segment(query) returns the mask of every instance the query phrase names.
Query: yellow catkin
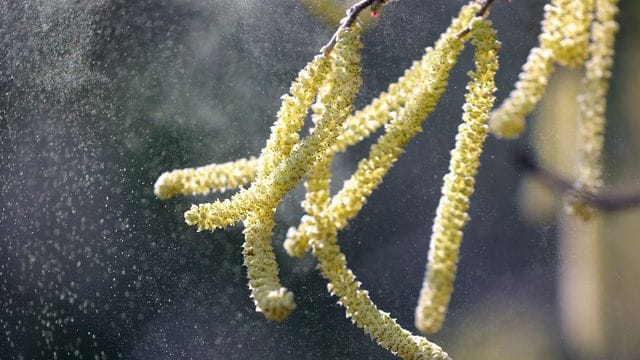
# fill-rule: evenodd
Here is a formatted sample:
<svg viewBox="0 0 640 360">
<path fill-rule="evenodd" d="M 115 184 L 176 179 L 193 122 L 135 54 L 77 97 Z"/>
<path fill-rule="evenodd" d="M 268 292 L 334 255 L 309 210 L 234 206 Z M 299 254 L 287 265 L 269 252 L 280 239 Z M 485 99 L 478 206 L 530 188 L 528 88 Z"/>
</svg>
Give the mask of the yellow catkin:
<svg viewBox="0 0 640 360">
<path fill-rule="evenodd" d="M 307 191 L 303 206 L 307 215 L 303 216 L 301 222 L 304 226 L 301 231 L 294 227 L 289 228 L 283 245 L 285 249 L 290 256 L 302 256 L 307 250 L 310 238 L 317 236 L 318 228 L 317 229 L 316 217 L 321 215 L 327 209 L 330 198 L 330 169 L 332 156 L 318 162 L 310 172 L 305 183 L 305 187 Z"/>
<path fill-rule="evenodd" d="M 331 294 L 339 297 L 339 303 L 345 307 L 347 316 L 360 328 L 380 345 L 403 359 L 449 359 L 448 355 L 437 345 L 420 336 L 416 336 L 401 327 L 389 314 L 379 310 L 371 300 L 366 290 L 361 289 L 360 285 L 352 271 L 348 269 L 345 255 L 341 251 L 336 237 L 339 226 L 332 217 L 333 211 L 330 207 L 316 218 L 316 234 L 311 239 L 312 252 L 318 261 L 323 276 L 329 281 L 328 288 Z M 494 76 L 497 69 L 497 52 L 499 45 L 495 37 L 495 32 L 488 21 L 480 19 L 473 22 L 471 31 L 476 45 L 476 71 L 472 73 L 472 81 L 469 86 L 468 104 L 465 108 L 465 119 L 469 128 L 475 130 L 482 128 L 486 137 L 487 130 L 485 122 L 493 102 Z M 401 123 L 392 121 L 388 127 L 399 127 Z M 444 84 L 435 79 L 435 89 Z M 458 39 L 451 38 L 448 43 L 462 42 Z M 450 51 L 454 53 L 458 45 L 451 45 Z M 419 109 L 419 106 L 407 105 L 407 108 Z M 468 135 L 459 138 L 474 138 L 472 134 Z M 395 132 L 392 128 L 385 136 Z M 410 103 L 415 103 L 418 99 L 412 99 Z M 395 136 L 403 137 L 399 132 Z M 374 172 L 378 169 L 369 169 Z"/>
<path fill-rule="evenodd" d="M 595 193 L 603 187 L 602 153 L 603 149 L 606 118 L 606 99 L 613 62 L 615 37 L 618 27 L 615 17 L 618 11 L 617 0 L 596 0 L 596 20 L 592 23 L 591 34 L 591 43 L 589 49 L 590 57 L 585 67 L 585 73 L 582 83 L 582 91 L 578 98 L 579 111 L 578 122 L 578 143 L 577 180 L 576 184 L 579 189 Z M 587 221 L 594 214 L 594 209 L 588 206 L 583 202 L 574 199 L 570 204 L 570 211 Z"/>
<path fill-rule="evenodd" d="M 432 359 L 442 360 L 451 358 L 439 346 L 420 336 L 416 336 L 400 326 L 389 314 L 378 309 L 368 295 L 368 291 L 361 289 L 360 285 L 352 271 L 348 269 L 345 255 L 341 251 L 336 238 L 336 229 L 328 222 L 319 225 L 319 232 L 312 242 L 313 255 L 318 260 L 321 273 L 330 282 L 327 286 L 329 292 L 339 298 L 339 303 L 345 307 L 347 316 L 368 335 L 381 346 L 404 359 Z"/>
<path fill-rule="evenodd" d="M 272 129 L 273 133 L 260 158 L 267 160 L 259 166 L 257 178 L 248 189 L 243 189 L 229 200 L 192 206 L 185 214 L 185 219 L 188 224 L 197 226 L 199 230 L 212 230 L 229 225 L 239 220 L 244 220 L 245 226 L 244 263 L 246 267 L 253 299 L 256 305 L 256 310 L 263 313 L 267 319 L 279 321 L 284 319 L 295 307 L 292 294 L 280 285 L 278 274 L 278 268 L 270 242 L 274 211 L 280 201 L 312 167 L 333 146 L 346 117 L 352 110 L 352 104 L 361 82 L 360 75 L 360 28 L 355 25 L 339 32 L 336 45 L 330 55 L 331 74 L 323 110 L 313 131 L 298 144 L 290 144 L 285 140 L 299 125 L 296 120 L 289 119 L 288 116 L 298 116 L 300 112 L 281 112 L 275 126 Z M 270 162 L 281 157 L 285 158 L 276 166 Z M 291 101 L 292 97 L 286 97 L 283 102 Z M 298 89 L 306 93 L 307 89 Z M 287 146 L 293 150 L 287 152 Z"/>
<path fill-rule="evenodd" d="M 553 72 L 555 62 L 574 67 L 583 64 L 587 56 L 588 30 L 593 14 L 593 0 L 554 0 L 544 8 L 544 18 L 542 22 L 542 32 L 539 37 L 539 46 L 531 50 L 514 89 L 506 100 L 492 114 L 489 123 L 491 131 L 495 136 L 502 138 L 514 138 L 520 135 L 524 130 L 526 117 L 540 100 L 548 83 L 549 78 Z"/>
<path fill-rule="evenodd" d="M 481 6 L 476 2 L 462 8 L 458 17 L 438 40 L 433 49 L 429 48 L 424 58 L 398 83 L 402 85 L 382 96 L 365 110 L 355 115 L 365 121 L 376 117 L 392 119 L 385 129 L 385 133 L 371 149 L 369 157 L 360 162 L 356 171 L 345 183 L 343 189 L 332 198 L 328 213 L 335 227 L 340 230 L 359 212 L 367 198 L 380 183 L 387 172 L 397 159 L 410 139 L 421 130 L 421 124 L 432 111 L 446 88 L 449 74 L 463 48 L 466 39 L 458 39 L 457 34 L 468 25 Z M 317 232 L 317 222 L 314 216 L 303 216 L 300 227 L 290 229 L 284 244 L 289 256 L 303 256 L 309 245 L 309 241 Z M 391 101 L 391 95 L 403 98 Z M 392 106 L 395 110 L 388 114 L 384 111 L 391 111 Z"/>
<path fill-rule="evenodd" d="M 298 76 L 291 86 L 289 94 L 282 96 L 282 104 L 277 116 L 277 120 L 271 128 L 271 135 L 261 153 L 257 171 L 258 176 L 263 178 L 267 176 L 283 161 L 287 158 L 293 146 L 299 142 L 299 132 L 307 115 L 308 109 L 312 103 L 328 71 L 329 61 L 325 55 L 318 55 L 303 69 L 299 72 Z"/>
<path fill-rule="evenodd" d="M 416 87 L 425 81 L 429 81 L 430 69 L 433 65 L 433 48 L 429 47 L 421 59 L 414 62 L 395 83 L 390 84 L 386 91 L 382 93 L 368 105 L 346 119 L 344 131 L 339 135 L 337 143 L 333 150 L 337 152 L 343 152 L 349 147 L 368 137 L 383 125 L 389 122 L 406 103 Z M 457 15 L 440 39 L 449 38 L 462 31 L 480 8 L 480 6 L 476 1 L 466 6 L 463 6 Z"/>
<path fill-rule="evenodd" d="M 327 110 L 319 121 L 314 131 L 293 148 L 288 157 L 266 177 L 256 179 L 248 189 L 244 189 L 236 194 L 229 200 L 197 205 L 193 205 L 191 209 L 184 214 L 187 224 L 197 226 L 199 231 L 204 230 L 213 230 L 231 225 L 243 218 L 243 213 L 249 212 L 254 207 L 275 206 L 289 190 L 290 191 L 320 157 L 328 152 L 335 143 L 337 135 L 348 113 L 352 111 L 352 103 L 359 88 L 361 81 L 360 77 L 359 52 L 361 45 L 359 38 L 359 31 L 356 25 L 342 30 L 335 48 L 331 53 L 331 59 L 334 84 L 331 88 L 332 93 L 330 97 L 333 102 L 327 106 Z"/>
<path fill-rule="evenodd" d="M 203 195 L 213 191 L 222 191 L 234 189 L 240 186 L 246 185 L 253 181 L 255 177 L 258 160 L 254 157 L 250 157 L 220 164 L 213 164 L 195 168 L 179 169 L 164 173 L 159 177 L 154 186 L 154 193 L 160 199 L 165 200 L 177 195 Z"/>
<path fill-rule="evenodd" d="M 311 222 L 315 221 L 315 217 L 320 215 L 328 206 L 330 198 L 330 168 L 333 157 L 333 153 L 329 152 L 316 163 L 306 176 L 305 183 L 306 194 L 305 199 L 302 203 L 304 209 L 307 214 L 303 217 L 304 221 Z M 290 254 L 303 254 L 306 248 L 298 249 L 297 247 L 302 246 L 306 246 L 307 240 L 300 237 L 307 236 L 307 232 L 299 232 L 293 227 L 287 232 L 287 236 L 283 244 L 286 251 Z M 326 106 L 323 104 L 329 103 L 330 87 L 325 85 L 318 93 L 318 100 L 312 107 L 313 114 L 312 119 L 313 123 L 317 124 L 326 110 Z"/>
<path fill-rule="evenodd" d="M 430 61 L 433 48 L 427 48 L 425 55 L 411 66 L 398 81 L 392 84 L 367 106 L 351 115 L 345 120 L 344 129 L 338 136 L 337 142 L 332 149 L 333 152 L 343 152 L 349 147 L 368 137 L 383 125 L 406 104 L 407 99 L 418 84 L 427 80 L 425 69 Z M 223 164 L 208 165 L 202 167 L 177 170 L 163 174 L 156 183 L 155 192 L 159 198 L 166 199 L 176 195 L 186 195 L 205 194 L 211 191 L 229 190 L 242 185 L 246 185 L 253 181 L 256 174 L 259 161 L 253 157 Z M 460 32 L 473 16 L 479 7 L 473 5 L 463 7 L 459 15 L 445 33 L 451 36 Z M 328 65 L 321 63 L 318 58 L 316 63 L 310 63 L 298 76 L 299 80 L 315 84 L 319 83 L 322 71 L 318 68 Z M 290 142 L 293 142 L 297 135 L 291 135 Z M 298 230 L 291 228 L 292 233 Z"/>
<path fill-rule="evenodd" d="M 327 73 L 329 64 L 328 59 L 323 55 L 318 55 L 299 72 L 297 77 L 290 87 L 290 93 L 282 96 L 282 104 L 275 123 L 272 127 L 271 135 L 259 159 L 252 157 L 222 164 L 215 164 L 194 168 L 176 170 L 162 174 L 156 182 L 154 189 L 155 194 L 161 199 L 166 199 L 179 194 L 191 195 L 204 194 L 214 191 L 222 191 L 235 188 L 252 182 L 256 176 L 265 177 L 281 162 L 286 158 L 294 145 L 299 142 L 298 132 L 302 126 L 308 109 Z"/>
<path fill-rule="evenodd" d="M 556 13 L 559 20 L 548 24 L 548 28 L 540 36 L 540 40 L 542 48 L 552 49 L 555 54 L 555 61 L 561 65 L 575 68 L 583 65 L 588 56 L 589 35 L 589 31 L 593 18 L 594 0 L 558 0 L 548 5 Z"/>
<path fill-rule="evenodd" d="M 256 306 L 256 311 L 263 313 L 268 320 L 283 321 L 296 306 L 293 294 L 281 285 L 278 276 L 278 267 L 272 247 L 271 242 L 272 229 L 275 224 L 273 219 L 274 215 L 274 209 L 255 209 L 244 221 L 245 227 L 244 231 L 245 239 L 243 246 L 244 264 L 247 269 L 247 275 L 252 297 Z"/>
<path fill-rule="evenodd" d="M 480 163 L 480 157 L 488 129 L 486 122 L 495 99 L 494 94 L 495 88 L 494 77 L 498 67 L 497 53 L 500 44 L 496 39 L 496 34 L 487 21 L 475 21 L 472 27 L 473 41 L 475 48 L 475 70 L 470 73 L 471 80 L 467 86 L 466 102 L 464 106 L 463 123 L 459 126 L 455 147 L 452 151 L 448 174 L 444 178 L 441 198 L 436 212 L 428 257 L 427 269 L 416 309 L 415 325 L 422 333 L 431 333 L 437 331 L 442 325 L 453 289 L 463 228 L 469 218 L 467 212 L 469 205 L 469 199 L 474 190 L 475 177 Z"/>
<path fill-rule="evenodd" d="M 306 213 L 312 216 L 317 216 L 327 207 L 330 197 L 330 172 L 331 162 L 333 158 L 329 152 L 324 157 L 317 162 L 307 175 L 305 181 L 306 195 L 302 205 Z M 320 90 L 318 96 L 318 100 L 312 107 L 313 114 L 312 120 L 316 125 L 326 111 L 326 104 L 330 103 L 331 88 L 328 86 Z M 315 128 L 310 131 L 315 131 Z"/>
</svg>

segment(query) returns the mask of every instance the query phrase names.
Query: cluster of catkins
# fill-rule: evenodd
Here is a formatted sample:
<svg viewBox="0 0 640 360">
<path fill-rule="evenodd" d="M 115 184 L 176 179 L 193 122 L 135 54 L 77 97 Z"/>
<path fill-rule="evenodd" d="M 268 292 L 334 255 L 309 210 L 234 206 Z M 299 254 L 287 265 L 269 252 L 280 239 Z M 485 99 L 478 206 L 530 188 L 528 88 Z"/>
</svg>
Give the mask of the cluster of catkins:
<svg viewBox="0 0 640 360">
<path fill-rule="evenodd" d="M 449 359 L 448 355 L 437 345 L 403 328 L 388 314 L 378 309 L 349 268 L 337 242 L 337 234 L 358 214 L 367 198 L 378 186 L 410 140 L 422 130 L 422 123 L 431 114 L 447 86 L 448 76 L 469 39 L 475 47 L 475 68 L 470 74 L 463 113 L 433 226 L 424 281 L 416 310 L 415 325 L 423 333 L 433 333 L 442 326 L 453 289 L 463 228 L 469 219 L 467 214 L 484 141 L 490 129 L 499 136 L 512 137 L 522 130 L 524 118 L 540 98 L 555 63 L 570 66 L 586 65 L 584 93 L 579 100 L 584 137 L 594 142 L 583 151 L 580 183 L 590 187 L 598 186 L 602 129 L 604 122 L 604 102 L 611 63 L 613 38 L 617 27 L 615 20 L 616 0 L 556 0 L 546 7 L 540 46 L 532 50 L 516 88 L 502 106 L 492 113 L 500 43 L 490 21 L 483 18 L 481 2 L 473 1 L 463 7 L 434 45 L 395 82 L 363 109 L 354 112 L 353 102 L 360 85 L 360 25 L 343 22 L 330 49 L 325 49 L 303 68 L 282 100 L 282 104 L 268 140 L 259 157 L 163 173 L 155 184 L 155 193 L 162 200 L 181 194 L 192 195 L 241 188 L 231 199 L 192 206 L 185 214 L 187 224 L 196 226 L 198 231 L 222 229 L 239 222 L 244 224 L 243 254 L 252 297 L 258 310 L 269 320 L 282 321 L 295 308 L 294 295 L 281 284 L 271 242 L 275 209 L 285 195 L 303 178 L 307 193 L 302 205 L 306 212 L 298 226 L 289 230 L 284 245 L 289 255 L 299 257 L 310 251 L 317 260 L 321 272 L 328 282 L 328 290 L 338 298 L 348 317 L 380 345 L 404 359 Z M 384 131 L 339 192 L 330 194 L 331 164 L 333 156 L 374 133 L 382 126 Z M 305 137 L 299 135 L 310 111 L 313 126 Z"/>
</svg>

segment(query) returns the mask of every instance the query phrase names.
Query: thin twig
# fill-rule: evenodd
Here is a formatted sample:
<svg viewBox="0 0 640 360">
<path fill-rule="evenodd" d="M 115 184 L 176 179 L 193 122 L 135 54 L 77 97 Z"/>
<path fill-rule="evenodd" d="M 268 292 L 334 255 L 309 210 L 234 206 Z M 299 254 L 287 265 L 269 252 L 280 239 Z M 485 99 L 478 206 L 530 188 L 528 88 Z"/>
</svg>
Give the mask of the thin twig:
<svg viewBox="0 0 640 360">
<path fill-rule="evenodd" d="M 523 170 L 531 173 L 546 186 L 560 193 L 567 193 L 576 198 L 597 209 L 605 211 L 615 211 L 628 209 L 640 206 L 640 193 L 621 194 L 616 192 L 607 191 L 595 193 L 578 188 L 570 181 L 539 165 L 530 155 L 525 152 L 520 152 L 515 159 L 517 165 Z"/>
<path fill-rule="evenodd" d="M 321 50 L 322 54 L 328 55 L 336 44 L 338 34 L 342 29 L 350 27 L 355 21 L 360 13 L 367 8 L 377 3 L 381 5 L 383 4 L 388 0 L 362 0 L 349 8 L 346 13 L 346 17 L 341 20 L 341 24 L 330 40 Z"/>
<path fill-rule="evenodd" d="M 475 17 L 484 17 L 487 13 L 491 5 L 494 1 L 495 0 L 477 0 L 483 3 L 483 5 L 480 10 L 476 13 Z M 459 33 L 457 34 L 457 38 L 461 38 L 468 34 L 471 30 L 470 25 L 470 23 L 466 28 Z"/>
</svg>

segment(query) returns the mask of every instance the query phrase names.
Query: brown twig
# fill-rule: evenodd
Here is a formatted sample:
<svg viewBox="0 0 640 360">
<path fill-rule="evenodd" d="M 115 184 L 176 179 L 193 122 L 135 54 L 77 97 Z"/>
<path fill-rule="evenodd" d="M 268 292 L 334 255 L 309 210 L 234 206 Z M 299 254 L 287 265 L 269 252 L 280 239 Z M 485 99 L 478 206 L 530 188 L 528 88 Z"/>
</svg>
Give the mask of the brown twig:
<svg viewBox="0 0 640 360">
<path fill-rule="evenodd" d="M 595 193 L 577 187 L 570 181 L 539 165 L 529 154 L 523 152 L 517 155 L 516 164 L 524 170 L 531 173 L 545 185 L 555 191 L 562 193 L 566 193 L 587 204 L 594 208 L 605 211 L 615 211 L 628 209 L 640 206 L 640 193 L 621 194 L 616 192 L 606 191 Z"/>
<path fill-rule="evenodd" d="M 476 13 L 475 17 L 484 17 L 487 13 L 494 0 L 478 0 L 478 1 L 483 3 L 483 5 L 480 10 Z M 471 30 L 470 25 L 470 23 L 466 28 L 459 33 L 457 34 L 457 38 L 461 38 L 468 34 Z"/>
<path fill-rule="evenodd" d="M 360 13 L 368 7 L 375 5 L 382 5 L 389 0 L 362 0 L 349 8 L 346 13 L 346 17 L 341 20 L 341 24 L 330 40 L 321 50 L 322 54 L 328 55 L 336 44 L 338 34 L 342 29 L 350 27 L 355 21 Z"/>
</svg>

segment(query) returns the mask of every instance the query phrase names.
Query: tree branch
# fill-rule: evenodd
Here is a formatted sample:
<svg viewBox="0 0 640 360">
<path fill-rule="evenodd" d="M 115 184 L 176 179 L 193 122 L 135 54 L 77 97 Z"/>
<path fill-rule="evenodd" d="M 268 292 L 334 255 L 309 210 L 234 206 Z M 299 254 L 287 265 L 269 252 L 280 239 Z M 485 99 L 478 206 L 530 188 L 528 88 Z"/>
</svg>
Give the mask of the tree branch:
<svg viewBox="0 0 640 360">
<path fill-rule="evenodd" d="M 640 206 L 640 192 L 624 194 L 608 191 L 596 193 L 577 188 L 572 182 L 541 166 L 530 155 L 522 151 L 516 156 L 515 161 L 518 167 L 524 171 L 529 172 L 545 185 L 555 191 L 561 193 L 567 193 L 586 203 L 594 208 L 605 211 L 615 211 L 628 209 Z"/>
<path fill-rule="evenodd" d="M 484 17 L 487 13 L 494 0 L 478 0 L 478 1 L 483 3 L 483 5 L 481 9 L 476 13 L 476 17 Z M 471 30 L 470 26 L 468 26 L 463 30 L 457 34 L 457 38 L 461 38 L 468 34 Z"/>
<path fill-rule="evenodd" d="M 342 29 L 350 27 L 355 21 L 360 13 L 368 7 L 378 7 L 388 2 L 390 0 L 362 0 L 349 8 L 346 13 L 346 17 L 341 20 L 341 24 L 330 40 L 321 50 L 322 54 L 328 55 L 334 47 L 337 40 L 337 35 Z"/>
</svg>

